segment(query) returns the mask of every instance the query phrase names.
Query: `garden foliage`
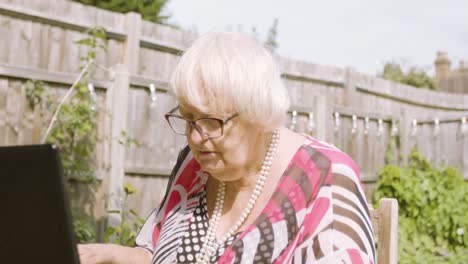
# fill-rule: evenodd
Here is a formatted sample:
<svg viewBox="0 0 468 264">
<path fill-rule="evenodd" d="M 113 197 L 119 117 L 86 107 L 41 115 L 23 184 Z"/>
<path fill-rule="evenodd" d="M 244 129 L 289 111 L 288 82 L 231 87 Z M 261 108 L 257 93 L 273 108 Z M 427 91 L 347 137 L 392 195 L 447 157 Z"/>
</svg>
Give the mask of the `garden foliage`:
<svg viewBox="0 0 468 264">
<path fill-rule="evenodd" d="M 60 150 L 61 161 L 67 190 L 69 194 L 76 238 L 79 243 L 99 242 L 98 234 L 98 222 L 94 215 L 95 194 L 101 182 L 96 174 L 97 170 L 95 147 L 97 143 L 97 123 L 98 111 L 105 111 L 105 109 L 98 109 L 96 93 L 91 93 L 89 87 L 96 65 L 94 61 L 98 52 L 106 52 L 106 29 L 99 27 L 90 29 L 86 33 L 86 37 L 77 41 L 77 45 L 83 45 L 87 51 L 85 55 L 81 57 L 81 63 L 80 67 L 84 72 L 82 77 L 76 85 L 71 97 L 61 105 L 55 122 L 50 133 L 46 139 L 47 143 L 57 145 Z M 104 241 L 127 245 L 131 245 L 139 228 L 142 224 L 142 220 L 133 210 L 126 207 L 128 197 L 136 192 L 133 186 L 127 184 L 123 187 L 126 195 L 124 211 L 120 212 L 123 216 L 121 225 L 117 228 L 108 227 L 104 235 Z M 36 108 L 45 120 L 51 123 L 51 116 L 59 107 L 57 96 L 46 90 L 44 82 L 36 80 L 29 80 L 26 84 L 26 98 L 31 108 Z M 121 145 L 128 146 L 134 144 L 138 145 L 137 141 L 128 136 L 125 131 L 121 131 L 121 138 L 116 139 Z M 130 212 L 133 217 L 126 217 Z"/>
<path fill-rule="evenodd" d="M 409 155 L 407 166 L 387 165 L 380 172 L 376 190 L 374 194 L 375 202 L 384 197 L 392 197 L 397 199 L 399 203 L 399 263 L 468 263 L 468 184 L 458 170 L 452 167 L 444 167 L 436 166 L 427 161 L 421 154 L 414 150 Z"/>
</svg>

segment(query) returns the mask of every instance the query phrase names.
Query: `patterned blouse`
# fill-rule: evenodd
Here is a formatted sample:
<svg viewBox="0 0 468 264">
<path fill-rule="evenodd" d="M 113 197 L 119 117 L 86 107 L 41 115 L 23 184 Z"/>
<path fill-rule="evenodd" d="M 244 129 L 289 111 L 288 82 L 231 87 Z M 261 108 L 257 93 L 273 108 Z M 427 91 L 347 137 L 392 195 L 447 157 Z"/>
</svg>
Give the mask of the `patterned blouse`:
<svg viewBox="0 0 468 264">
<path fill-rule="evenodd" d="M 309 137 L 293 156 L 281 177 L 275 192 L 257 219 L 248 227 L 229 239 L 210 260 L 219 263 L 369 263 L 375 263 L 375 246 L 372 227 L 363 190 L 360 182 L 358 168 L 350 157 L 333 146 Z M 201 248 L 203 238 L 208 227 L 206 206 L 205 185 L 209 176 L 201 170 L 200 166 L 193 157 L 187 146 L 179 155 L 178 161 L 171 174 L 165 196 L 160 206 L 151 213 L 136 238 L 136 246 L 146 249 L 152 256 L 152 263 L 194 263 L 196 254 Z"/>
</svg>

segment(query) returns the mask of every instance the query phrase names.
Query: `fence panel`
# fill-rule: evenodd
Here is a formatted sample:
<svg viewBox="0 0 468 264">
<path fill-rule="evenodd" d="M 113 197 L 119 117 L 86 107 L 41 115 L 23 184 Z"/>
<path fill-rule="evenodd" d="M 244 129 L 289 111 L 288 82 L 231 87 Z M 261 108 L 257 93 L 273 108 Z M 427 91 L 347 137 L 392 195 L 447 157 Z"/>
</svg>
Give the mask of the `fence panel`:
<svg viewBox="0 0 468 264">
<path fill-rule="evenodd" d="M 84 30 L 97 25 L 105 27 L 107 32 L 107 52 L 98 52 L 96 62 L 98 66 L 93 81 L 98 89 L 100 111 L 98 119 L 98 143 L 96 147 L 96 160 L 98 172 L 103 181 L 97 196 L 99 204 L 96 209 L 104 218 L 106 209 L 122 206 L 122 182 L 129 181 L 135 185 L 139 192 L 128 201 L 139 214 L 146 215 L 158 204 L 163 194 L 168 175 L 185 138 L 174 135 L 166 123 L 163 114 L 177 104 L 174 98 L 168 90 L 169 77 L 181 53 L 195 36 L 191 33 L 144 21 L 137 14 L 119 14 L 63 0 L 0 0 L 0 34 L 5 41 L 0 41 L 0 145 L 26 144 L 37 143 L 47 123 L 37 110 L 30 109 L 25 98 L 25 84 L 28 79 L 36 79 L 45 81 L 47 90 L 60 97 L 73 82 L 80 70 L 80 59 L 86 52 L 84 47 L 77 45 L 76 41 L 85 37 Z M 298 132 L 307 133 L 334 144 L 350 155 L 358 163 L 368 198 L 372 194 L 377 178 L 377 172 L 385 165 L 385 154 L 391 140 L 397 139 L 392 134 L 394 120 L 398 123 L 398 136 L 401 144 L 390 151 L 396 156 L 408 154 L 414 145 L 434 164 L 445 163 L 458 167 L 468 179 L 468 132 L 461 134 L 461 118 L 468 115 L 468 96 L 417 89 L 355 72 L 352 68 L 339 68 L 297 61 L 277 56 L 284 82 L 290 92 L 291 106 L 286 126 L 291 126 L 293 110 L 297 113 L 294 129 Z M 128 95 L 124 98 L 112 96 L 119 91 L 114 87 L 126 85 L 115 76 L 123 74 L 114 67 L 120 63 L 129 73 L 121 77 L 128 80 Z M 136 139 L 141 145 L 123 146 L 115 142 L 122 138 L 122 130 L 129 139 Z M 150 92 L 148 88 L 152 82 L 156 88 L 156 102 L 150 107 Z M 418 132 L 412 136 L 412 119 L 418 120 Z M 118 107 L 118 101 L 127 104 L 127 110 Z M 334 113 L 339 113 L 338 127 Z M 433 121 L 439 117 L 438 129 Z M 310 130 L 312 116 L 314 128 Z M 113 203 L 111 197 L 117 198 Z M 117 153 L 123 150 L 123 155 Z"/>
</svg>

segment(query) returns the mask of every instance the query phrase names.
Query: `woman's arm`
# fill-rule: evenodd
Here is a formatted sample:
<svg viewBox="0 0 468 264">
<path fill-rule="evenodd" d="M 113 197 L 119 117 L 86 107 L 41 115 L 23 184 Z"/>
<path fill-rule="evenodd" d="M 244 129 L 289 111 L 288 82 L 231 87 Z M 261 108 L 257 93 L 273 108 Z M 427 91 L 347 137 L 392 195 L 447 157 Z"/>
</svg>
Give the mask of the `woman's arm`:
<svg viewBox="0 0 468 264">
<path fill-rule="evenodd" d="M 295 248 L 295 253 L 291 256 L 295 262 L 320 264 L 335 263 L 351 264 L 364 263 L 375 263 L 375 250 L 374 235 L 364 192 L 360 180 L 359 169 L 353 160 L 346 154 L 334 148 L 328 148 L 322 145 L 321 152 L 311 152 L 315 154 L 314 163 L 320 171 L 310 175 L 322 175 L 316 181 L 320 186 L 316 195 L 307 206 L 305 217 L 299 229 L 303 231 Z M 317 188 L 313 186 L 309 189 Z"/>
<path fill-rule="evenodd" d="M 365 196 L 360 180 L 359 170 L 352 159 L 346 156 L 342 156 L 340 163 L 332 163 L 330 170 L 331 177 L 330 194 L 328 197 L 330 205 L 330 209 L 327 215 L 327 227 L 319 232 L 314 242 L 317 245 L 314 252 L 317 263 L 375 263 L 375 246 L 373 230 Z"/>
<path fill-rule="evenodd" d="M 134 248 L 128 247 L 112 244 L 79 244 L 78 248 L 80 260 L 82 264 L 130 264 L 134 263 L 137 264 L 151 263 L 151 254 L 144 249 L 140 248 Z"/>
</svg>

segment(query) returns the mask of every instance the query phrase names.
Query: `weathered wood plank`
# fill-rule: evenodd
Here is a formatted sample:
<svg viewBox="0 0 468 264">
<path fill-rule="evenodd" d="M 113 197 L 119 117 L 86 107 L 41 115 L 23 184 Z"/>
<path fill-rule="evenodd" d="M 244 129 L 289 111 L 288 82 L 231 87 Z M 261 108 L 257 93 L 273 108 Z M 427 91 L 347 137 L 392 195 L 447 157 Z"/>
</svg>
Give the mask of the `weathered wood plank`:
<svg viewBox="0 0 468 264">
<path fill-rule="evenodd" d="M 29 79 L 40 80 L 52 83 L 72 85 L 78 76 L 78 74 L 73 74 L 61 72 L 51 71 L 40 69 L 21 66 L 12 65 L 3 63 L 0 63 L 0 76 L 14 77 L 21 79 Z M 96 80 L 92 80 L 96 88 L 107 88 L 111 86 L 111 81 Z"/>
<path fill-rule="evenodd" d="M 7 104 L 8 86 L 9 84 L 8 79 L 4 78 L 0 78 L 0 146 L 8 145 L 8 142 L 6 138 L 7 124 Z"/>
<path fill-rule="evenodd" d="M 61 57 L 62 47 L 61 43 L 62 35 L 63 33 L 61 29 L 56 27 L 50 27 L 49 30 L 49 50 L 50 48 L 47 67 L 46 69 L 50 71 L 60 71 L 61 61 Z"/>
<path fill-rule="evenodd" d="M 12 21 L 9 17 L 1 16 L 0 14 L 0 36 L 2 36 L 2 38 L 10 40 L 11 38 L 11 25 Z M 0 63 L 4 63 L 8 62 L 9 58 L 11 43 L 11 41 L 0 41 Z"/>
<path fill-rule="evenodd" d="M 19 129 L 18 134 L 18 144 L 21 145 L 32 144 L 32 130 L 33 112 L 28 103 L 27 104 L 25 85 L 22 83 L 20 83 L 19 92 L 19 97 L 17 102 L 18 106 L 19 117 L 18 124 Z"/>
<path fill-rule="evenodd" d="M 127 118 L 127 103 L 129 84 L 128 69 L 122 64 L 120 64 L 115 67 L 116 74 L 112 88 L 112 127 L 111 138 L 116 139 L 120 138 L 121 131 L 125 130 Z M 121 210 L 122 206 L 124 175 L 125 147 L 116 140 L 112 140 L 111 144 L 109 189 L 108 211 Z M 109 215 L 108 223 L 112 226 L 119 225 L 122 215 L 113 213 Z"/>
<path fill-rule="evenodd" d="M 466 126 L 464 130 L 463 131 L 460 127 L 458 130 L 461 138 L 461 143 L 460 145 L 462 149 L 461 169 L 465 179 L 468 180 L 468 124 L 466 124 Z M 465 120 L 468 120 L 467 116 Z"/>
<path fill-rule="evenodd" d="M 466 111 L 468 110 L 468 96 L 466 95 L 462 96 L 458 95 L 421 89 L 415 89 L 412 87 L 395 83 L 374 77 L 366 76 L 361 74 L 355 76 L 356 80 L 357 90 L 362 93 L 366 93 L 375 95 L 395 101 L 419 106 L 445 110 Z"/>
<path fill-rule="evenodd" d="M 385 264 L 394 264 L 398 263 L 398 203 L 396 199 L 383 198 L 381 199 L 378 211 L 379 216 L 378 235 L 378 242 L 379 240 L 377 259 L 378 263 Z"/>
<path fill-rule="evenodd" d="M 33 10 L 23 6 L 3 3 L 0 2 L 0 15 L 2 15 L 30 21 L 47 25 L 77 31 L 83 32 L 95 25 L 95 23 L 91 22 L 84 23 L 82 22 L 76 21 L 76 17 L 70 16 L 75 18 L 75 21 L 68 18 L 65 18 L 63 13 L 59 14 L 51 15 L 44 12 Z M 106 25 L 101 25 L 106 27 L 106 33 L 107 37 L 118 40 L 125 40 L 125 34 L 122 30 L 113 28 Z M 94 8 L 86 7 L 87 11 L 89 12 L 95 9 Z M 116 17 L 119 14 L 115 13 Z M 74 3 L 70 3 L 71 5 Z"/>
<path fill-rule="evenodd" d="M 21 99 L 21 94 L 20 87 L 21 83 L 17 81 L 10 81 L 8 85 L 6 107 L 6 139 L 7 145 L 18 145 L 19 123 L 21 112 L 19 106 L 20 106 L 19 102 L 22 98 Z"/>
<path fill-rule="evenodd" d="M 124 52 L 123 63 L 126 64 L 129 70 L 130 74 L 136 74 L 138 71 L 139 60 L 139 56 L 135 56 L 135 54 L 139 54 L 140 44 L 140 37 L 141 39 L 140 33 L 141 23 L 142 19 L 141 14 L 133 13 L 134 12 L 126 14 L 125 19 L 125 23 L 127 35 L 125 42 L 125 48 Z"/>
<path fill-rule="evenodd" d="M 130 196 L 128 200 L 128 208 L 131 208 L 137 212 L 142 218 L 146 218 L 154 209 L 158 207 L 161 201 L 165 194 L 166 187 L 168 182 L 168 177 L 145 177 L 145 175 L 126 175 L 125 181 L 133 185 L 137 189 L 136 193 Z"/>
</svg>

